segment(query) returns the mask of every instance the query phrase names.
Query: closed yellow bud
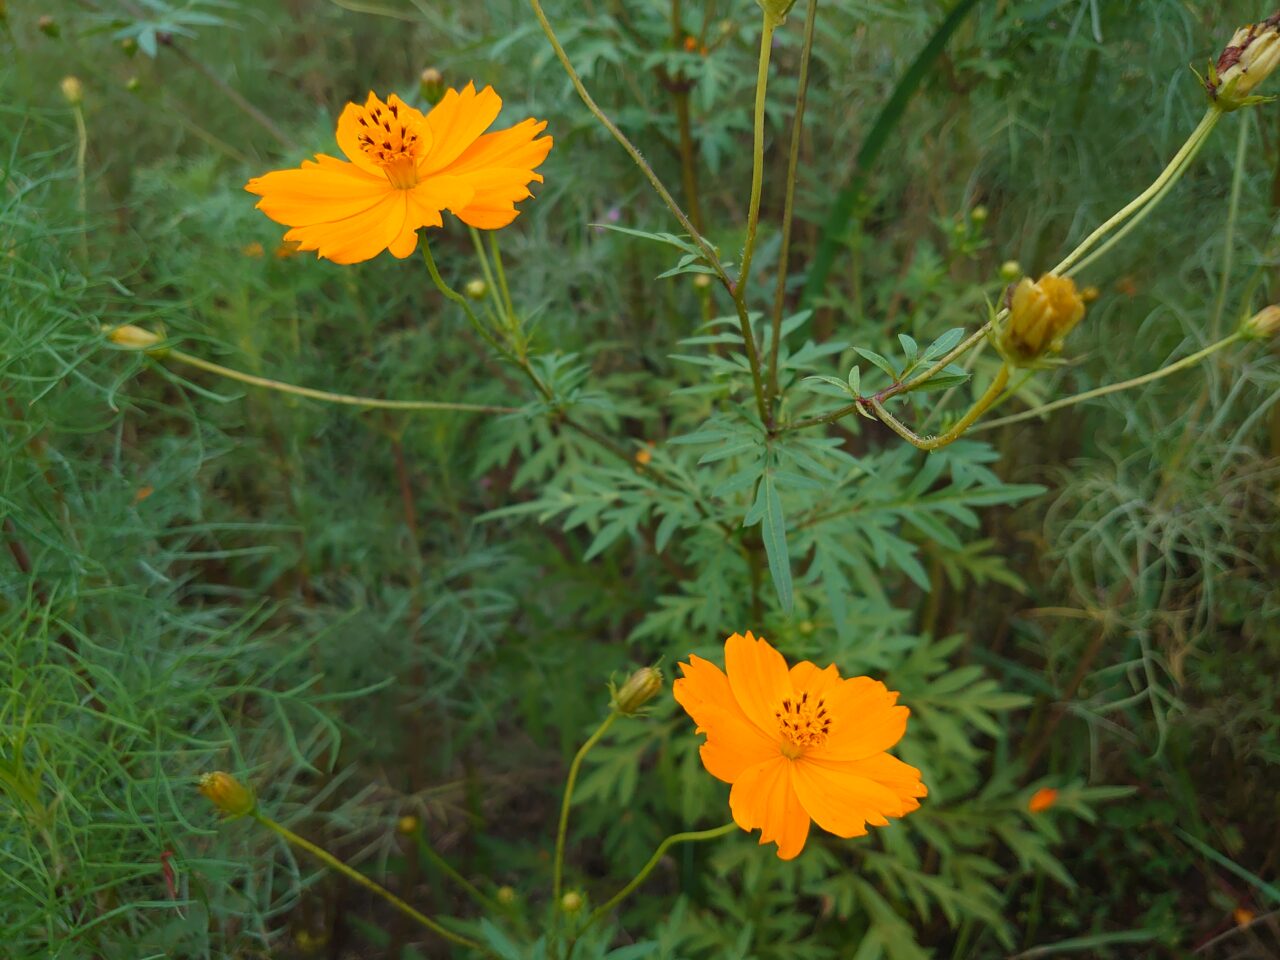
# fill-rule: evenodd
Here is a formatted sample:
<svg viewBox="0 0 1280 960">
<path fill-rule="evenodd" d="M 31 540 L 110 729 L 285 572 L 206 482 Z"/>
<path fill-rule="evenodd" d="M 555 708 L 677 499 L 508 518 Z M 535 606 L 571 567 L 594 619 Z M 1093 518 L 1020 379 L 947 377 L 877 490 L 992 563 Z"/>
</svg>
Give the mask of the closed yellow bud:
<svg viewBox="0 0 1280 960">
<path fill-rule="evenodd" d="M 162 356 L 165 351 L 153 349 L 163 340 L 161 336 L 131 324 L 125 324 L 110 328 L 102 328 L 111 342 L 123 347 L 136 350 L 142 350 L 153 356 Z"/>
<path fill-rule="evenodd" d="M 574 914 L 580 911 L 584 905 L 585 901 L 581 894 L 575 891 L 569 891 L 562 896 L 560 905 L 563 912 L 567 914 Z"/>
<path fill-rule="evenodd" d="M 81 82 L 77 77 L 68 75 L 62 79 L 60 86 L 63 96 L 70 105 L 77 106 L 83 102 L 83 86 Z"/>
<path fill-rule="evenodd" d="M 1268 339 L 1275 336 L 1280 335 L 1280 306 L 1272 305 L 1265 308 L 1247 319 L 1241 324 L 1240 333 L 1245 337 L 1251 339 Z"/>
<path fill-rule="evenodd" d="M 498 903 L 504 906 L 510 906 L 515 904 L 518 895 L 514 888 L 508 885 L 504 885 L 496 891 L 496 898 Z"/>
<path fill-rule="evenodd" d="M 663 689 L 663 675 L 658 669 L 651 667 L 644 667 L 635 671 L 613 695 L 613 709 L 625 715 L 635 715 Z"/>
<path fill-rule="evenodd" d="M 1001 266 L 999 272 L 1000 278 L 1007 283 L 1011 283 L 1022 276 L 1022 267 L 1018 260 L 1007 260 Z"/>
<path fill-rule="evenodd" d="M 399 818 L 397 822 L 397 829 L 400 834 L 408 836 L 416 833 L 419 828 L 420 822 L 417 816 L 411 815 L 404 815 Z"/>
<path fill-rule="evenodd" d="M 467 282 L 463 290 L 470 299 L 478 301 L 483 299 L 487 294 L 488 290 L 486 282 L 478 277 Z"/>
<path fill-rule="evenodd" d="M 1071 278 L 1048 274 L 1034 282 L 1027 278 L 1022 279 L 1013 290 L 1009 315 L 1000 333 L 1000 349 L 1008 360 L 1017 365 L 1030 364 L 1046 354 L 1060 352 L 1065 338 L 1085 315 L 1085 304 Z"/>
<path fill-rule="evenodd" d="M 198 786 L 201 793 L 221 812 L 230 817 L 240 817 L 250 813 L 256 808 L 256 802 L 252 792 L 233 777 L 224 772 L 216 771 L 204 774 L 200 779 Z"/>
<path fill-rule="evenodd" d="M 1266 99 L 1253 96 L 1253 92 L 1280 64 L 1280 11 L 1260 23 L 1250 24 L 1238 30 L 1215 64 L 1211 66 L 1205 86 L 1214 102 L 1224 110 L 1231 111 Z"/>
</svg>

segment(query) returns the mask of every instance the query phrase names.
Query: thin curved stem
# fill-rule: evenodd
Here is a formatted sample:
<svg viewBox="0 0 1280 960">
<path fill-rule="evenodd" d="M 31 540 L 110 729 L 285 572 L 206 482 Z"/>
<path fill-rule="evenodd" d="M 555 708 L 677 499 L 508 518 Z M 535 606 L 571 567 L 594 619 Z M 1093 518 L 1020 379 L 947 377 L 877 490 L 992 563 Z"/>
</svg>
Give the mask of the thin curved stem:
<svg viewBox="0 0 1280 960">
<path fill-rule="evenodd" d="M 981 343 L 988 333 L 1006 314 L 1002 311 L 994 317 L 918 376 L 906 381 L 894 384 L 871 397 L 861 397 L 853 402 L 828 413 L 797 421 L 782 428 L 779 432 L 786 432 L 834 422 L 858 411 L 870 409 L 875 401 L 883 401 L 918 388 L 942 371 L 959 357 Z"/>
<path fill-rule="evenodd" d="M 783 314 L 785 308 L 794 202 L 809 78 L 809 68 L 815 33 L 815 26 L 819 0 L 810 0 L 806 20 L 799 71 L 797 95 L 789 150 L 783 218 L 777 275 L 768 366 L 766 399 L 770 413 L 779 391 L 777 369 Z"/>
<path fill-rule="evenodd" d="M 429 844 L 424 828 L 420 827 L 414 834 L 419 853 L 449 877 L 481 906 L 495 914 L 501 914 L 504 909 L 468 880 Z"/>
<path fill-rule="evenodd" d="M 1198 125 L 1158 178 L 1145 190 L 1095 230 L 1056 266 L 1049 273 L 1061 274 L 1072 266 L 1113 229 L 1145 205 L 1160 192 L 1168 181 L 1180 175 L 1186 155 L 1195 148 L 1201 136 L 1206 136 L 1223 116 L 1223 111 L 1216 105 L 1211 105 Z"/>
<path fill-rule="evenodd" d="M 1199 137 L 1186 155 L 1180 167 L 1174 171 L 1144 207 L 1138 211 L 1115 233 L 1093 252 L 1066 271 L 1066 276 L 1074 276 L 1101 258 L 1140 224 L 1149 214 L 1155 210 L 1185 172 L 1190 168 L 1196 156 L 1207 142 L 1210 130 L 1206 130 Z"/>
<path fill-rule="evenodd" d="M 1045 404 L 1020 413 L 989 421 L 975 428 L 973 432 L 980 432 L 1038 417 L 1072 405 L 1153 382 L 1197 364 L 1204 359 L 1242 339 L 1243 335 L 1237 331 L 1211 345 L 1167 366 L 1138 377 L 1101 387 Z"/>
<path fill-rule="evenodd" d="M 764 144 L 768 75 L 772 46 L 772 40 L 778 21 L 766 11 L 763 16 L 756 84 L 753 129 L 752 181 L 748 209 L 747 232 L 737 286 L 739 296 L 744 296 L 749 279 L 756 241 L 763 184 Z"/>
<path fill-rule="evenodd" d="M 555 54 L 583 103 L 628 154 L 683 228 L 698 246 L 708 263 L 728 288 L 732 284 L 714 250 L 688 218 L 639 151 L 596 103 L 586 88 L 559 41 L 545 13 L 539 0 L 529 0 L 532 9 Z"/>
<path fill-rule="evenodd" d="M 512 325 L 516 326 L 516 313 L 506 276 L 499 244 L 498 231 L 489 231 L 491 249 L 494 269 L 506 308 Z"/>
<path fill-rule="evenodd" d="M 439 401 L 420 401 L 388 400 L 362 396 L 336 393 L 298 386 L 238 371 L 181 351 L 168 350 L 156 357 L 178 360 L 183 363 L 228 379 L 265 389 L 325 402 L 362 408 L 409 411 L 447 411 L 504 414 L 519 412 L 518 408 Z"/>
<path fill-rule="evenodd" d="M 953 442 L 961 437 L 973 424 L 998 398 L 1008 381 L 1009 369 L 1008 364 L 1003 364 L 999 372 L 982 396 L 959 421 L 943 434 L 931 437 L 922 437 L 916 434 L 894 417 L 883 405 L 880 399 L 872 397 L 869 402 L 876 415 L 899 436 L 921 449 L 928 451 L 936 450 Z"/>
<path fill-rule="evenodd" d="M 427 242 L 423 242 L 421 246 L 424 260 L 433 283 L 441 294 L 462 308 L 468 320 L 479 336 L 503 356 L 512 362 L 520 366 L 520 361 L 511 350 L 497 340 L 474 312 L 466 297 L 456 291 L 442 279 Z M 539 384 L 546 397 L 550 394 Z"/>
<path fill-rule="evenodd" d="M 553 866 L 553 907 L 559 914 L 563 882 L 563 872 L 564 852 L 572 797 L 582 763 L 588 753 L 604 735 L 620 715 L 612 710 L 598 728 L 578 750 L 571 764 L 567 777 L 558 825 L 555 855 Z"/>
<path fill-rule="evenodd" d="M 574 942 L 592 926 L 599 921 L 641 885 L 655 868 L 670 847 L 680 843 L 701 841 L 719 838 L 739 829 L 736 823 L 730 822 L 719 827 L 706 830 L 685 832 L 674 834 L 664 839 L 644 866 L 620 891 L 604 904 L 592 912 L 577 932 Z M 572 956 L 573 942 L 570 942 L 569 957 Z"/>
<path fill-rule="evenodd" d="M 323 848 L 300 836 L 256 810 L 252 815 L 257 821 L 290 843 L 308 852 L 328 866 L 380 897 L 393 907 L 426 928 L 452 943 L 479 951 L 490 956 L 496 956 L 495 952 L 483 944 L 449 930 L 438 922 L 420 912 L 389 890 L 349 866 Z"/>
</svg>

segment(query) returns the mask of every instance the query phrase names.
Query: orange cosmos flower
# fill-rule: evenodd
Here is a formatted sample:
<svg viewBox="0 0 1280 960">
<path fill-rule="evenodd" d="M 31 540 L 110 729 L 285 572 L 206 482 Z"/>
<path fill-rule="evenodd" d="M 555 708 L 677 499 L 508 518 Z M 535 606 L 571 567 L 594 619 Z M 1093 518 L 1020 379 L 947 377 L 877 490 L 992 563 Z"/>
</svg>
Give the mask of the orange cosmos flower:
<svg viewBox="0 0 1280 960">
<path fill-rule="evenodd" d="M 336 141 L 350 163 L 321 153 L 298 168 L 271 172 L 249 181 L 245 190 L 263 197 L 256 206 L 272 219 L 291 228 L 283 237 L 303 249 L 342 264 L 368 260 L 387 249 L 397 258 L 407 257 L 416 249 L 418 228 L 442 225 L 441 211 L 447 210 L 471 226 L 490 230 L 508 225 L 517 215 L 515 203 L 530 196 L 528 183 L 543 180 L 534 170 L 546 157 L 552 145 L 551 137 L 539 137 L 547 122 L 528 119 L 501 131 L 484 132 L 497 118 L 503 102 L 490 86 L 478 92 L 470 83 L 462 92 L 451 90 L 425 115 L 393 94 L 384 102 L 371 92 L 364 106 L 349 102 L 337 123 Z"/>
<path fill-rule="evenodd" d="M 910 710 L 895 704 L 899 695 L 867 676 L 842 679 L 835 664 L 821 670 L 808 660 L 789 668 L 781 654 L 766 641 L 748 634 L 728 637 L 725 646 L 726 672 L 696 655 L 680 665 L 683 675 L 673 686 L 674 696 L 707 737 L 699 753 L 709 773 L 733 785 L 729 800 L 735 822 L 744 830 L 761 829 L 761 843 L 777 842 L 778 856 L 787 861 L 802 852 L 812 820 L 829 832 L 845 838 L 866 835 L 868 823 L 879 827 L 920 807 L 918 798 L 928 794 L 917 769 L 884 752 L 903 737 Z"/>
</svg>

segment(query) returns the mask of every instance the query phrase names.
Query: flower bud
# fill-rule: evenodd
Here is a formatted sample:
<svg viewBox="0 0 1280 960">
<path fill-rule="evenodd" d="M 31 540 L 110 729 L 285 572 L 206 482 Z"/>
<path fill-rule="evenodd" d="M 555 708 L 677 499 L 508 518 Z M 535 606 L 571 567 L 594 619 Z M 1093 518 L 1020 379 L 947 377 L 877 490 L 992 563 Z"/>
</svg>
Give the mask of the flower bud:
<svg viewBox="0 0 1280 960">
<path fill-rule="evenodd" d="M 445 92 L 444 79 L 441 71 L 433 67 L 428 67 L 420 74 L 419 88 L 422 98 L 429 104 L 434 106 L 442 99 Z"/>
<path fill-rule="evenodd" d="M 404 815 L 399 818 L 397 822 L 397 830 L 401 835 L 410 836 L 414 834 L 418 831 L 420 823 L 418 817 L 411 815 Z"/>
<path fill-rule="evenodd" d="M 251 791 L 234 778 L 225 772 L 218 771 L 203 774 L 200 779 L 198 787 L 200 791 L 221 812 L 230 817 L 240 817 L 250 813 L 256 808 L 256 802 Z"/>
<path fill-rule="evenodd" d="M 60 35 L 60 26 L 56 20 L 51 16 L 46 14 L 38 18 L 37 23 L 37 28 L 48 37 L 57 39 Z"/>
<path fill-rule="evenodd" d="M 1254 90 L 1280 65 L 1280 11 L 1261 22 L 1247 25 L 1238 30 L 1215 64 L 1211 64 L 1205 86 L 1212 100 L 1223 110 L 1230 111 L 1269 99 L 1252 95 Z"/>
<path fill-rule="evenodd" d="M 985 223 L 988 218 L 989 214 L 988 208 L 983 205 L 977 205 L 970 212 L 970 219 L 975 224 L 980 224 Z"/>
<path fill-rule="evenodd" d="M 466 283 L 464 290 L 465 294 L 471 299 L 477 301 L 481 300 L 487 295 L 488 289 L 486 282 L 478 278 L 474 278 Z"/>
<path fill-rule="evenodd" d="M 612 704 L 614 710 L 625 715 L 635 715 L 663 689 L 663 676 L 658 669 L 651 667 L 644 667 L 635 671 L 620 688 L 613 692 Z"/>
<path fill-rule="evenodd" d="M 1019 279 L 1022 275 L 1022 268 L 1019 262 L 1011 259 L 1004 262 L 999 269 L 999 275 L 1002 280 L 1007 283 L 1011 283 Z"/>
<path fill-rule="evenodd" d="M 111 342 L 126 348 L 136 350 L 143 350 L 154 356 L 162 356 L 166 351 L 153 349 L 162 341 L 163 337 L 137 326 L 130 324 L 125 324 L 110 328 L 103 327 L 103 331 Z"/>
<path fill-rule="evenodd" d="M 1265 308 L 1242 322 L 1239 332 L 1248 339 L 1269 339 L 1280 334 L 1280 306 L 1272 305 Z"/>
<path fill-rule="evenodd" d="M 567 914 L 574 914 L 580 911 L 584 905 L 584 899 L 581 894 L 575 891 L 569 891 L 562 896 L 560 904 L 561 910 Z"/>
<path fill-rule="evenodd" d="M 694 275 L 693 283 L 695 287 L 701 292 L 709 289 L 712 284 L 712 279 L 710 275 L 699 273 Z"/>
<path fill-rule="evenodd" d="M 517 899 L 517 893 L 514 888 L 508 885 L 504 885 L 496 891 L 496 899 L 499 904 L 503 906 L 510 906 L 514 905 Z"/>
<path fill-rule="evenodd" d="M 139 48 L 137 40 L 132 37 L 127 37 L 120 42 L 120 49 L 123 54 L 130 58 L 135 56 Z"/>
<path fill-rule="evenodd" d="M 1017 365 L 1026 365 L 1049 353 L 1061 351 L 1065 338 L 1084 316 L 1086 307 L 1071 278 L 1048 274 L 1035 283 L 1025 277 L 1013 289 L 1010 305 L 1010 313 L 1000 333 L 1000 348 L 1006 359 Z"/>
<path fill-rule="evenodd" d="M 136 75 L 130 77 L 126 80 L 125 87 L 128 92 L 132 93 L 136 93 L 140 90 L 142 85 L 140 80 Z"/>
<path fill-rule="evenodd" d="M 60 84 L 61 92 L 68 103 L 72 106 L 79 106 L 83 101 L 83 86 L 81 82 L 77 77 L 69 75 L 63 78 Z"/>
</svg>

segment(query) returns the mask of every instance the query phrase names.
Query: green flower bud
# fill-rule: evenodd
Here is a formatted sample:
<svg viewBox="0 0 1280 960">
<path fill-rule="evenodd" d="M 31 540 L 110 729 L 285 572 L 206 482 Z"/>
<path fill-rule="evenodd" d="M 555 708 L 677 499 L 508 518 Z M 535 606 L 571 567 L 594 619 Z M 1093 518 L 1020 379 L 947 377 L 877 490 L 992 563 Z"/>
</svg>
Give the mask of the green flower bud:
<svg viewBox="0 0 1280 960">
<path fill-rule="evenodd" d="M 658 669 L 651 667 L 643 667 L 633 673 L 620 688 L 614 691 L 612 700 L 613 710 L 626 715 L 635 715 L 663 689 L 663 676 Z"/>
<path fill-rule="evenodd" d="M 575 891 L 569 891 L 562 896 L 560 904 L 561 910 L 567 914 L 574 914 L 580 911 L 583 907 L 585 903 L 583 896 L 579 893 Z"/>
<path fill-rule="evenodd" d="M 1280 306 L 1272 305 L 1265 308 L 1242 322 L 1239 332 L 1248 339 L 1269 339 L 1280 334 Z"/>
<path fill-rule="evenodd" d="M 488 289 L 486 282 L 478 277 L 467 282 L 464 288 L 464 292 L 470 299 L 478 301 L 483 299 L 487 295 Z"/>
<path fill-rule="evenodd" d="M 443 97 L 445 92 L 444 77 L 440 70 L 433 67 L 428 67 L 420 74 L 419 88 L 422 98 L 429 104 L 435 106 Z"/>
</svg>

